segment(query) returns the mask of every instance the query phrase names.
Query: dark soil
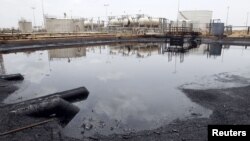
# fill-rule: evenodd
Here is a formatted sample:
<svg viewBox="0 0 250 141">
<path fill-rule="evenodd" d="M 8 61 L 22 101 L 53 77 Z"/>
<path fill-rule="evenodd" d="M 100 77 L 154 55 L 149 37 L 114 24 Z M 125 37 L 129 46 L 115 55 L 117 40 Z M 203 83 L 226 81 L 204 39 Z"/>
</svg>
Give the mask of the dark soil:
<svg viewBox="0 0 250 141">
<path fill-rule="evenodd" d="M 190 89 L 184 89 L 182 90 L 192 101 L 212 110 L 213 112 L 210 118 L 195 118 L 184 120 L 177 120 L 168 125 L 165 125 L 159 128 L 154 130 L 144 131 L 122 135 L 118 135 L 104 136 L 96 135 L 95 137 L 82 139 L 85 140 L 101 140 L 108 141 L 112 140 L 137 141 L 196 141 L 207 141 L 207 125 L 214 124 L 229 124 L 233 125 L 238 124 L 250 124 L 250 86 L 246 86 L 244 87 L 221 89 L 198 90 Z M 0 136 L 0 141 L 18 141 L 22 140 L 29 141 L 46 141 L 53 140 L 58 141 L 65 140 L 69 141 L 76 140 L 63 136 L 60 131 L 62 128 L 57 120 L 55 121 L 18 132 L 3 136 Z M 15 108 L 15 106 L 7 106 L 1 103 L 0 108 L 0 134 L 4 132 L 24 126 L 41 121 L 48 120 L 44 118 L 33 118 L 25 116 L 17 116 L 8 112 Z M 10 94 L 17 89 L 12 83 L 4 81 L 0 81 L 0 102 Z"/>
<path fill-rule="evenodd" d="M 0 80 L 0 134 L 1 134 L 11 130 L 16 129 L 30 125 L 36 123 L 43 121 L 48 120 L 47 118 L 34 118 L 26 116 L 16 115 L 10 112 L 11 111 L 17 108 L 15 105 L 6 105 L 1 102 L 9 95 L 14 92 L 17 88 L 14 84 L 15 82 L 6 81 Z M 75 139 L 68 138 L 63 136 L 60 131 L 61 127 L 58 121 L 54 119 L 54 121 L 38 126 L 20 131 L 20 132 L 13 133 L 6 135 L 2 136 L 0 135 L 0 141 L 19 141 L 21 140 L 26 141 L 49 141 L 51 140 L 60 141 L 64 140 L 69 141 L 74 141 Z"/>
</svg>

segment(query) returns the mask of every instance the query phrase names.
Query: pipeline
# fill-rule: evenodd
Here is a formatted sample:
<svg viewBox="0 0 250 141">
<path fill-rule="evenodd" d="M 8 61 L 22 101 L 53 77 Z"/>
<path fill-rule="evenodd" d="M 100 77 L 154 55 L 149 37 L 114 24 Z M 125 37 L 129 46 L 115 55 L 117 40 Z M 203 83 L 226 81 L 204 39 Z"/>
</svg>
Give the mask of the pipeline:
<svg viewBox="0 0 250 141">
<path fill-rule="evenodd" d="M 60 118 L 62 123 L 66 124 L 78 113 L 80 109 L 76 106 L 71 103 L 70 103 L 59 97 L 55 97 L 41 101 L 38 101 L 35 103 L 30 104 L 22 107 L 15 110 L 11 111 L 11 113 L 19 115 L 26 115 L 36 117 L 56 117 Z"/>
<path fill-rule="evenodd" d="M 24 77 L 20 74 L 12 74 L 10 75 L 1 75 L 0 78 L 1 79 L 9 81 L 17 81 L 24 80 Z"/>
<path fill-rule="evenodd" d="M 74 89 L 61 92 L 52 94 L 53 95 L 48 95 L 51 96 L 58 96 L 63 99 L 70 102 L 76 102 L 84 100 L 88 97 L 89 92 L 85 87 L 82 87 Z"/>
<path fill-rule="evenodd" d="M 80 87 L 78 88 L 77 88 L 70 90 L 65 91 L 52 94 L 51 94 L 37 98 L 36 98 L 21 102 L 7 105 L 3 106 L 3 107 L 12 106 L 16 107 L 20 107 L 24 106 L 28 104 L 34 104 L 40 101 L 44 101 L 55 98 L 55 97 L 59 97 L 66 101 L 71 102 L 69 103 L 73 103 L 81 101 L 87 99 L 88 95 L 89 95 L 89 91 L 84 87 Z"/>
</svg>

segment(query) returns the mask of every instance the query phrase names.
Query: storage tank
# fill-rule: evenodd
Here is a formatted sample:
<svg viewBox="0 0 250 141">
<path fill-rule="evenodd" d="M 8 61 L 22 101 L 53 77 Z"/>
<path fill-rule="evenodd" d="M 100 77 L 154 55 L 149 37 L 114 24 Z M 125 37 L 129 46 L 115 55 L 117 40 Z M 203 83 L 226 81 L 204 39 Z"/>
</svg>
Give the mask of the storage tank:
<svg viewBox="0 0 250 141">
<path fill-rule="evenodd" d="M 109 26 L 122 26 L 123 23 L 122 23 L 120 19 L 114 18 L 116 19 L 111 19 L 109 22 Z"/>
<path fill-rule="evenodd" d="M 158 27 L 160 24 L 160 19 L 158 18 L 152 18 L 150 21 L 152 26 L 154 27 Z"/>
<path fill-rule="evenodd" d="M 27 21 L 23 19 L 18 22 L 19 30 L 23 33 L 31 33 L 32 31 L 32 23 Z"/>
<path fill-rule="evenodd" d="M 122 21 L 122 25 L 126 27 L 128 27 L 130 24 L 130 19 L 128 18 L 124 18 Z"/>
<path fill-rule="evenodd" d="M 139 24 L 137 19 L 135 18 L 130 17 L 129 19 L 130 23 L 130 26 L 138 26 L 138 24 Z"/>
<path fill-rule="evenodd" d="M 187 20 L 192 22 L 194 28 L 199 29 L 202 31 L 206 31 L 207 30 L 207 26 L 206 25 L 211 22 L 213 12 L 208 10 L 192 10 L 190 11 L 180 11 L 178 14 L 178 21 L 180 21 Z"/>
<path fill-rule="evenodd" d="M 87 28 L 97 27 L 98 25 L 98 23 L 94 22 L 92 21 L 94 20 L 86 20 L 84 23 L 84 27 Z"/>
<path fill-rule="evenodd" d="M 224 34 L 224 23 L 212 23 L 210 24 L 211 28 L 211 35 L 216 36 L 223 36 Z"/>
<path fill-rule="evenodd" d="M 160 20 L 161 19 L 157 18 L 143 17 L 138 20 L 140 26 L 145 27 L 150 27 L 148 26 L 157 27 L 160 25 Z"/>
<path fill-rule="evenodd" d="M 148 17 L 142 17 L 140 18 L 139 18 L 138 22 L 140 26 L 143 26 L 141 27 L 145 26 L 149 26 L 150 25 L 150 21 Z"/>
<path fill-rule="evenodd" d="M 88 20 L 84 22 L 84 27 L 91 27 L 93 22 L 89 20 Z"/>
</svg>

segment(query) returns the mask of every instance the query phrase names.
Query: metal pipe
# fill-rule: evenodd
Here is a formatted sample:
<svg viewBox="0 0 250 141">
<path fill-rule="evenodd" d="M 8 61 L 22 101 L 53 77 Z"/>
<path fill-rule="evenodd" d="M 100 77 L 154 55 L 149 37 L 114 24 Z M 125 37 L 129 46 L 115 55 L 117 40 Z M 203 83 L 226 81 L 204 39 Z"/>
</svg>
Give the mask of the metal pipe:
<svg viewBox="0 0 250 141">
<path fill-rule="evenodd" d="M 26 105 L 18 106 L 21 107 L 15 110 L 11 111 L 11 113 L 19 115 L 26 115 L 36 117 L 56 117 L 60 118 L 62 123 L 66 124 L 71 121 L 71 120 L 80 110 L 78 107 L 59 97 L 52 97 L 54 98 L 47 99 L 40 101 L 36 101 L 36 103 L 27 103 Z"/>
<path fill-rule="evenodd" d="M 13 81 L 22 80 L 25 78 L 20 74 L 12 74 L 10 75 L 1 75 L 0 78 L 1 79 L 9 81 Z"/>
</svg>

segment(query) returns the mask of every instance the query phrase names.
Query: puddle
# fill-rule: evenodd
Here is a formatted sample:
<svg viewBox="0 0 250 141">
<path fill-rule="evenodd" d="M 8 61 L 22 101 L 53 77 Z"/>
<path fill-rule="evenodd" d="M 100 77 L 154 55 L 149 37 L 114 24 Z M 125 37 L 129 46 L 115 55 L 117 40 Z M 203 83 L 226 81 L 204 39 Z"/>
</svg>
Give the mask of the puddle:
<svg viewBox="0 0 250 141">
<path fill-rule="evenodd" d="M 2 54 L 0 58 L 1 66 L 1 72 L 6 74 L 17 73 L 24 74 L 25 79 L 23 83 L 18 84 L 20 89 L 5 99 L 5 103 L 12 103 L 46 95 L 52 93 L 84 86 L 89 90 L 90 94 L 86 101 L 76 103 L 81 109 L 74 119 L 64 128 L 63 132 L 68 136 L 79 138 L 83 136 L 92 136 L 95 134 L 107 135 L 117 133 L 124 133 L 157 128 L 176 119 L 181 119 L 197 117 L 208 117 L 212 112 L 192 102 L 178 89 L 180 86 L 193 88 L 197 87 L 204 88 L 208 86 L 214 87 L 220 84 L 230 87 L 245 84 L 250 81 L 241 79 L 236 77 L 232 78 L 226 77 L 232 74 L 236 76 L 249 77 L 250 59 L 250 49 L 238 46 L 227 46 L 215 47 L 206 45 L 202 45 L 198 48 L 193 49 L 184 54 L 176 53 L 163 53 L 162 48 L 165 44 L 129 44 L 127 45 L 109 45 L 90 47 L 84 47 L 57 49 L 31 52 L 27 52 L 7 54 Z M 200 82 L 196 85 L 189 85 L 191 82 Z M 238 83 L 234 83 L 233 78 Z"/>
</svg>

